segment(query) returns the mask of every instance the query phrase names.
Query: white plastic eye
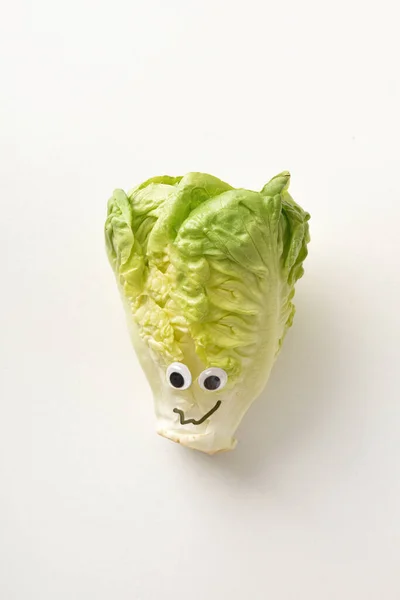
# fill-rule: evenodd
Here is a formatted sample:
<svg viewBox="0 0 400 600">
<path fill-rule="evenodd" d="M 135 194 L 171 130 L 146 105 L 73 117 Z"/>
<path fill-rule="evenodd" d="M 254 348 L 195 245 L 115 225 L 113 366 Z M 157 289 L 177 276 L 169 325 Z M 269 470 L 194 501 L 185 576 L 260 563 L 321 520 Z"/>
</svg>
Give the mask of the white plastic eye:
<svg viewBox="0 0 400 600">
<path fill-rule="evenodd" d="M 169 384 L 173 389 L 182 390 L 188 389 L 191 385 L 192 381 L 191 373 L 187 366 L 179 362 L 175 362 L 168 366 L 166 373 L 166 377 Z"/>
<path fill-rule="evenodd" d="M 206 391 L 216 391 L 222 389 L 226 385 L 228 378 L 227 373 L 223 369 L 215 367 L 210 367 L 202 372 L 198 378 L 198 382 L 201 388 Z"/>
</svg>

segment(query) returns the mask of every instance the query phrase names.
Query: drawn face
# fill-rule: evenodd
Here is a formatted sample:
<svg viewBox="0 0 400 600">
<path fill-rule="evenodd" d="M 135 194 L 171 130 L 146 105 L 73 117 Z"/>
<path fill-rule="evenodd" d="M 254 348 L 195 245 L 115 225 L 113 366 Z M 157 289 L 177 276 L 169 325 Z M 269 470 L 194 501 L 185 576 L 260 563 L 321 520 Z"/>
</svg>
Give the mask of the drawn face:
<svg viewBox="0 0 400 600">
<path fill-rule="evenodd" d="M 228 380 L 227 374 L 224 370 L 217 367 L 211 367 L 201 372 L 197 380 L 198 386 L 204 391 L 210 393 L 221 392 Z M 166 379 L 171 388 L 175 390 L 182 391 L 190 388 L 193 384 L 192 375 L 188 367 L 182 363 L 176 362 L 168 366 L 166 373 Z M 187 417 L 181 408 L 175 407 L 172 411 L 179 415 L 181 425 L 186 425 L 191 424 L 196 425 L 200 425 L 212 416 L 221 405 L 221 400 L 217 399 L 213 407 L 199 418 Z"/>
</svg>

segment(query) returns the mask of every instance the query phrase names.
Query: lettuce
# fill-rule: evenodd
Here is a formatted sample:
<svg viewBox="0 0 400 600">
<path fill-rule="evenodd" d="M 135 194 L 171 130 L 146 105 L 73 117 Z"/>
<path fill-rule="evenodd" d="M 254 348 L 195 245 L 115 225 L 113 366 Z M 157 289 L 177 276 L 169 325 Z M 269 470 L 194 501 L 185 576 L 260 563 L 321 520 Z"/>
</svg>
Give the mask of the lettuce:
<svg viewBox="0 0 400 600">
<path fill-rule="evenodd" d="M 302 275 L 309 239 L 308 214 L 296 204 L 288 192 L 290 176 L 287 171 L 275 177 L 258 192 L 234 188 L 213 176 L 201 173 L 190 173 L 182 177 L 163 176 L 150 179 L 127 193 L 116 189 L 109 201 L 105 232 L 107 252 L 123 298 L 133 342 L 140 362 L 153 391 L 158 433 L 184 445 L 212 454 L 235 447 L 234 434 L 247 409 L 264 388 L 287 331 L 292 324 L 295 311 L 293 300 L 295 283 Z"/>
</svg>

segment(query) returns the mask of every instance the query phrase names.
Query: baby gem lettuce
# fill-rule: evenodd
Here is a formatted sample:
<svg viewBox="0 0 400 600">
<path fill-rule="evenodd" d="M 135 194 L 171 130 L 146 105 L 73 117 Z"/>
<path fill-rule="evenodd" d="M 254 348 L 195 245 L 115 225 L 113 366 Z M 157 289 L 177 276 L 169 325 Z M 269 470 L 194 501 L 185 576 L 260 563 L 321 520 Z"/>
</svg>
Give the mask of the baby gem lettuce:
<svg viewBox="0 0 400 600">
<path fill-rule="evenodd" d="M 288 194 L 290 175 L 284 171 L 267 183 L 260 192 L 234 188 L 213 176 L 201 173 L 189 173 L 183 177 L 160 176 L 148 180 L 127 193 L 118 188 L 109 200 L 105 232 L 107 252 L 123 299 L 134 347 L 153 392 L 158 433 L 186 446 L 212 454 L 235 447 L 234 434 L 244 414 L 265 386 L 288 329 L 292 324 L 295 311 L 293 300 L 295 283 L 302 276 L 309 238 L 308 215 Z"/>
</svg>

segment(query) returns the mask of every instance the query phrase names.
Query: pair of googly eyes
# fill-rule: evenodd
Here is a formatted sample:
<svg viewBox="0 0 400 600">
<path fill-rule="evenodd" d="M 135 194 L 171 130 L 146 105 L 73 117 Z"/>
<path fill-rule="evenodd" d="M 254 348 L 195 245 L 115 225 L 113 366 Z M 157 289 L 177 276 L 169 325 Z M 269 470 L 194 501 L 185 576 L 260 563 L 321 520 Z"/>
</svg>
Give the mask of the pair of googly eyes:
<svg viewBox="0 0 400 600">
<path fill-rule="evenodd" d="M 166 377 L 169 384 L 173 389 L 180 390 L 188 389 L 192 383 L 192 376 L 190 371 L 187 366 L 179 362 L 175 362 L 168 366 L 166 373 Z M 210 367 L 201 373 L 198 378 L 199 385 L 203 390 L 211 392 L 222 389 L 227 384 L 228 376 L 224 370 L 216 367 Z"/>
</svg>

